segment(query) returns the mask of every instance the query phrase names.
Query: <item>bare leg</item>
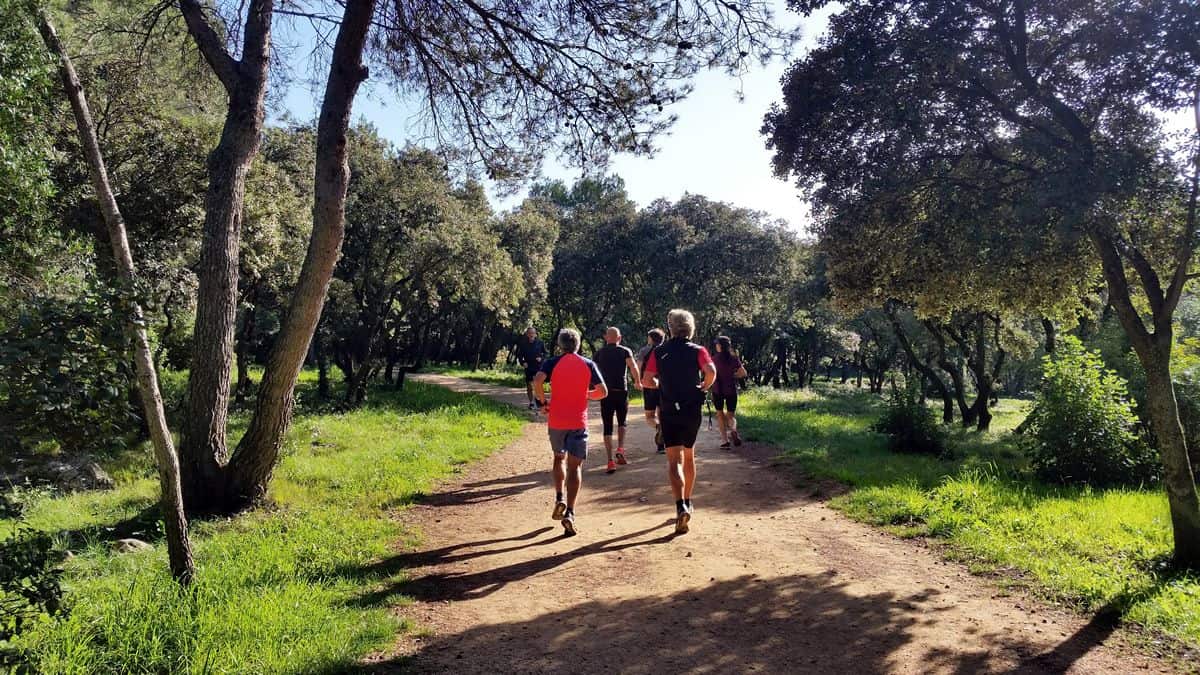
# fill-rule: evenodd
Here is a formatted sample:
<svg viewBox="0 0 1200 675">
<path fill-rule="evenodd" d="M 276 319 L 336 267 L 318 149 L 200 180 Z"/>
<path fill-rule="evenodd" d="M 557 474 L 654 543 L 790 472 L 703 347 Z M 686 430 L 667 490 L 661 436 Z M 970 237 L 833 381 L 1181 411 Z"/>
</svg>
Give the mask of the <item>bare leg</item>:
<svg viewBox="0 0 1200 675">
<path fill-rule="evenodd" d="M 581 486 L 582 478 L 582 466 L 583 460 L 571 455 L 566 456 L 567 469 L 566 476 L 567 498 L 567 508 L 573 510 Z"/>
<path fill-rule="evenodd" d="M 727 413 L 723 411 L 717 411 L 716 414 L 719 429 L 721 437 L 722 443 L 728 442 L 728 428 Z"/>
<path fill-rule="evenodd" d="M 607 459 L 612 462 L 613 459 L 613 445 L 612 441 L 613 437 L 610 435 L 604 435 L 603 438 L 605 448 L 607 455 Z"/>
<path fill-rule="evenodd" d="M 678 501 L 685 498 L 685 474 L 683 453 L 686 449 L 682 446 L 672 446 L 667 448 L 668 467 L 668 475 L 675 500 Z M 694 475 L 694 465 L 693 467 L 693 477 Z"/>
<path fill-rule="evenodd" d="M 726 423 L 731 430 L 736 431 L 737 429 L 737 422 L 734 413 L 728 412 L 726 415 Z"/>
<path fill-rule="evenodd" d="M 682 462 L 682 498 L 686 500 L 690 500 L 695 486 L 697 474 L 695 460 L 694 448 L 681 448 Z"/>
<path fill-rule="evenodd" d="M 624 448 L 625 442 L 626 430 L 626 426 L 619 426 L 617 429 L 617 439 L 618 437 L 617 446 L 620 448 Z"/>
<path fill-rule="evenodd" d="M 560 453 L 554 455 L 552 468 L 552 472 L 556 494 L 562 494 L 564 490 L 564 485 L 566 478 L 566 453 Z"/>
<path fill-rule="evenodd" d="M 526 384 L 527 394 L 528 400 L 530 404 L 533 404 L 535 400 L 534 395 L 533 389 L 532 382 L 527 382 Z"/>
</svg>

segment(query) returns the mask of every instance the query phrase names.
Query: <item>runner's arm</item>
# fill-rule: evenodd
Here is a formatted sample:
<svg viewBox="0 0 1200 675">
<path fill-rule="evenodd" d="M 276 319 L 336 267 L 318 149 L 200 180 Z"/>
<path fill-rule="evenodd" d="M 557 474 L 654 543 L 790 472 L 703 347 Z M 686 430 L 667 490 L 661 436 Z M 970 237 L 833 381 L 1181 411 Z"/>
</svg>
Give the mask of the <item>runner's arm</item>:
<svg viewBox="0 0 1200 675">
<path fill-rule="evenodd" d="M 599 400 L 608 396 L 608 388 L 598 368 L 595 363 L 589 361 L 591 376 L 590 382 L 591 388 L 588 393 L 588 397 L 593 400 Z"/>
<path fill-rule="evenodd" d="M 547 378 L 545 371 L 539 371 L 535 376 L 531 384 L 533 389 L 536 400 L 540 403 L 544 405 L 546 401 L 545 392 L 545 385 Z"/>
<path fill-rule="evenodd" d="M 710 362 L 702 365 L 703 381 L 702 388 L 706 393 L 711 389 L 716 379 L 716 366 Z"/>
<path fill-rule="evenodd" d="M 657 370 L 657 365 L 654 352 L 652 351 L 647 359 L 645 369 L 642 375 L 641 382 L 643 389 L 658 389 Z"/>
<path fill-rule="evenodd" d="M 641 379 L 641 375 L 635 359 L 631 356 L 626 358 L 626 365 L 630 373 L 635 386 L 638 390 L 642 390 L 644 386 Z"/>
</svg>

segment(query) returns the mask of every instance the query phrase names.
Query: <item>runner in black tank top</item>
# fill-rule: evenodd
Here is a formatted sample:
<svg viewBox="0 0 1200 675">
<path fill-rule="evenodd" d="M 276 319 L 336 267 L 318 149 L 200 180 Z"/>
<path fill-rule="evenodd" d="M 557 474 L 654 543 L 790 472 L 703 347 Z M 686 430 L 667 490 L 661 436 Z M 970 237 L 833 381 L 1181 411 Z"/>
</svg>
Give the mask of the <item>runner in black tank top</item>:
<svg viewBox="0 0 1200 675">
<path fill-rule="evenodd" d="M 628 407 L 627 370 L 635 382 L 639 382 L 640 374 L 632 351 L 620 344 L 622 336 L 619 328 L 609 327 L 605 335 L 606 345 L 596 352 L 594 359 L 608 387 L 608 394 L 601 402 L 601 411 L 604 443 L 608 456 L 607 472 L 611 474 L 616 471 L 617 465 L 627 465 L 624 444 L 626 431 Z M 613 445 L 614 417 L 617 436 L 615 463 Z"/>
<path fill-rule="evenodd" d="M 694 448 L 701 422 L 703 402 L 716 377 L 715 367 L 707 350 L 691 342 L 695 324 L 694 318 L 689 311 L 677 309 L 668 313 L 668 325 L 671 338 L 652 352 L 647 362 L 643 376 L 643 385 L 648 388 L 658 388 L 660 392 L 659 413 L 664 441 L 667 447 L 669 476 L 677 507 L 676 534 L 688 533 L 693 511 L 691 498 L 696 479 Z"/>
</svg>

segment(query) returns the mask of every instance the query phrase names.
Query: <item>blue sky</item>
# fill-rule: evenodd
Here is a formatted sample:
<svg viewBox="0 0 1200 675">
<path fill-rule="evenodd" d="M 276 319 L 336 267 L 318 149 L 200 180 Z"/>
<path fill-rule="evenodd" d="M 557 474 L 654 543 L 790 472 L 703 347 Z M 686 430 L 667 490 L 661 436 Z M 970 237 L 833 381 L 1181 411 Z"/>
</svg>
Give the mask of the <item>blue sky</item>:
<svg viewBox="0 0 1200 675">
<path fill-rule="evenodd" d="M 805 229 L 808 210 L 792 184 L 773 178 L 769 154 L 759 131 L 765 111 L 780 98 L 780 79 L 786 68 L 786 62 L 776 62 L 754 70 L 739 79 L 709 70 L 696 77 L 693 95 L 669 109 L 680 118 L 668 135 L 660 140 L 658 152 L 652 157 L 614 156 L 609 170 L 625 179 L 628 192 L 640 206 L 662 196 L 673 200 L 688 192 L 758 210 L 788 221 L 794 228 Z M 386 137 L 398 145 L 421 140 L 415 135 L 412 106 L 407 101 L 399 100 L 384 87 L 373 88 L 368 85 L 355 103 L 355 118 L 369 121 Z M 312 119 L 317 98 L 306 85 L 294 84 L 283 99 L 282 106 L 298 119 Z M 807 19 L 788 11 L 780 1 L 775 14 L 786 25 L 802 25 L 805 47 L 823 30 L 824 17 Z M 543 175 L 571 182 L 581 173 L 548 158 Z M 297 45 L 296 54 L 307 53 L 304 30 L 299 28 L 288 37 Z M 496 201 L 501 208 L 514 206 L 523 195 Z M 739 87 L 744 96 L 738 99 Z"/>
</svg>

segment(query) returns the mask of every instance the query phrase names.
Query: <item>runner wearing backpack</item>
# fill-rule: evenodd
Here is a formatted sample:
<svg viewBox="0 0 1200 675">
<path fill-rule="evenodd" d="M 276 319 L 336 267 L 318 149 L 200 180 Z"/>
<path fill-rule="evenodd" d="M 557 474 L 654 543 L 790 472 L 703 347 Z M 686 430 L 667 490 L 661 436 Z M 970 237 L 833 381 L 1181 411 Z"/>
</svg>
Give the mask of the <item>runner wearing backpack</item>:
<svg viewBox="0 0 1200 675">
<path fill-rule="evenodd" d="M 703 403 L 716 378 L 716 369 L 708 350 L 690 341 L 696 327 L 693 315 L 686 310 L 676 309 L 669 312 L 667 319 L 670 338 L 651 352 L 643 372 L 643 387 L 659 390 L 659 419 L 668 459 L 668 473 L 677 507 L 676 534 L 688 533 L 693 510 L 691 498 L 696 479 L 694 447 L 701 424 Z"/>
</svg>

